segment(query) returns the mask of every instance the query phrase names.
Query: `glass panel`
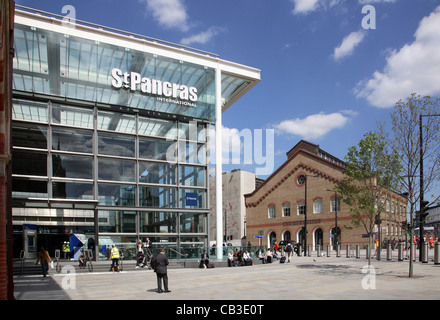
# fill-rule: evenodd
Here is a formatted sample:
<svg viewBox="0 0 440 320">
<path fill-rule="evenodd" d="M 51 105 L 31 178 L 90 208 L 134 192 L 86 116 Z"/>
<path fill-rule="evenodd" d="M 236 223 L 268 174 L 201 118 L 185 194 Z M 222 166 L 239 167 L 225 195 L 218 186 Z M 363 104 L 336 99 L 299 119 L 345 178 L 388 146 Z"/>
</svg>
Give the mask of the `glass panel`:
<svg viewBox="0 0 440 320">
<path fill-rule="evenodd" d="M 13 198 L 48 198 L 47 185 L 47 181 L 41 181 L 13 178 L 12 181 L 12 194 Z"/>
<path fill-rule="evenodd" d="M 47 149 L 47 126 L 41 126 L 28 123 L 24 124 L 22 123 L 14 122 L 12 129 L 12 135 L 13 145 L 17 147 L 27 147 L 32 148 Z"/>
<path fill-rule="evenodd" d="M 53 197 L 56 198 L 66 199 L 89 200 L 93 200 L 93 183 L 79 183 L 56 181 L 52 181 L 52 187 Z"/>
<path fill-rule="evenodd" d="M 123 114 L 115 112 L 110 112 L 98 111 L 98 130 L 105 130 L 118 132 L 123 133 L 136 134 L 136 123 L 135 116 L 131 115 Z"/>
<path fill-rule="evenodd" d="M 13 104 L 13 108 L 12 113 L 13 120 L 22 120 L 27 121 L 44 123 L 48 123 L 48 107 L 46 103 L 31 102 L 27 101 L 19 100 L 15 100 Z"/>
<path fill-rule="evenodd" d="M 99 232 L 106 233 L 136 233 L 136 211 L 113 211 L 99 210 L 98 214 L 99 226 Z M 100 238 L 100 245 L 103 244 Z M 109 247 L 111 248 L 111 243 Z"/>
<path fill-rule="evenodd" d="M 177 143 L 173 141 L 157 140 L 158 139 L 139 138 L 139 158 L 149 159 L 154 160 L 167 160 L 167 152 L 173 151 Z M 173 159 L 169 159 L 169 161 L 173 161 Z M 174 153 L 171 154 L 174 155 Z"/>
<path fill-rule="evenodd" d="M 198 123 L 197 121 L 192 121 L 188 123 L 183 122 L 179 122 L 179 139 L 186 140 L 202 142 L 206 142 L 206 138 L 207 138 L 205 127 L 202 123 Z"/>
<path fill-rule="evenodd" d="M 140 186 L 139 205 L 143 207 L 170 208 L 175 208 L 177 203 L 177 193 L 175 188 L 155 187 L 146 187 Z"/>
<path fill-rule="evenodd" d="M 206 214 L 202 213 L 180 213 L 180 232 L 189 233 L 205 233 L 206 231 Z"/>
<path fill-rule="evenodd" d="M 13 150 L 12 173 L 15 174 L 27 175 L 40 176 L 47 176 L 47 156 L 46 154 Z"/>
<path fill-rule="evenodd" d="M 139 117 L 139 127 L 138 131 L 139 135 L 150 136 L 161 137 L 169 139 L 177 139 L 177 135 L 176 122 L 174 121 L 165 120 L 148 118 L 143 117 Z"/>
<path fill-rule="evenodd" d="M 53 154 L 52 157 L 53 177 L 57 177 L 78 178 L 81 179 L 93 179 L 93 158 L 85 156 L 63 155 L 57 155 Z"/>
<path fill-rule="evenodd" d="M 203 167 L 199 167 L 185 166 L 181 165 L 179 173 L 180 185 L 189 186 L 195 186 L 204 187 L 205 185 L 205 168 Z"/>
<path fill-rule="evenodd" d="M 93 129 L 93 118 L 94 118 L 92 109 L 83 108 L 53 104 L 52 107 L 52 123 L 75 127 Z"/>
<path fill-rule="evenodd" d="M 188 142 L 184 143 L 179 143 L 179 158 L 180 162 L 188 163 L 201 164 L 205 164 L 206 162 L 206 150 L 205 145 L 199 144 L 192 142 Z"/>
<path fill-rule="evenodd" d="M 166 184 L 170 184 L 175 185 L 176 183 L 176 166 L 165 163 L 159 163 L 139 162 L 139 182 L 144 183 Z"/>
<path fill-rule="evenodd" d="M 131 182 L 135 182 L 135 161 L 124 160 L 114 159 L 98 159 L 98 179 L 101 180 L 120 181 Z"/>
<path fill-rule="evenodd" d="M 161 212 L 140 212 L 140 232 L 145 233 L 177 233 L 177 213 Z"/>
<path fill-rule="evenodd" d="M 206 192 L 205 190 L 193 189 L 180 189 L 180 207 L 183 208 L 206 208 Z"/>
<path fill-rule="evenodd" d="M 102 205 L 117 206 L 135 206 L 135 186 L 131 185 L 125 185 L 103 184 L 98 184 L 98 195 L 99 205 L 104 206 Z"/>
<path fill-rule="evenodd" d="M 135 157 L 135 138 L 130 136 L 123 136 L 109 133 L 105 133 L 99 132 L 98 135 L 98 153 L 104 155 L 109 155 L 125 157 Z"/>
<path fill-rule="evenodd" d="M 93 153 L 93 132 L 89 131 L 79 130 L 64 128 L 59 128 L 53 127 L 52 132 L 52 149 L 57 150 L 75 152 L 89 153 Z"/>
</svg>

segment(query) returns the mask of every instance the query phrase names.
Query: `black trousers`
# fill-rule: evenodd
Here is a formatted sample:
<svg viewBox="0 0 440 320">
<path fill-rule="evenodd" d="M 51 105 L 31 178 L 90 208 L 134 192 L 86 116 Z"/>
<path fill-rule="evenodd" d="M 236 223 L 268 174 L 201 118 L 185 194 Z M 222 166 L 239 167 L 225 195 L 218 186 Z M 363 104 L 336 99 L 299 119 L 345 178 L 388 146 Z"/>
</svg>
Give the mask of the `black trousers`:
<svg viewBox="0 0 440 320">
<path fill-rule="evenodd" d="M 167 291 L 168 291 L 168 277 L 166 273 L 165 274 L 161 273 L 157 273 L 157 281 L 158 291 L 163 291 L 162 288 L 162 280 L 163 278 L 164 290 Z"/>
</svg>

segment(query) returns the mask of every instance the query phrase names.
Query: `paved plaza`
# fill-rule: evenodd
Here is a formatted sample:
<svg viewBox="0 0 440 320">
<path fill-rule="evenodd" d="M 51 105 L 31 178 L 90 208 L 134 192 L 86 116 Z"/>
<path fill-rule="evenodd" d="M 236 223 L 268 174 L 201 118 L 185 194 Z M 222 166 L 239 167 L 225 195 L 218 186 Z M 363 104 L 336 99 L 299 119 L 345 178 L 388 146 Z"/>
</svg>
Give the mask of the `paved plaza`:
<svg viewBox="0 0 440 320">
<path fill-rule="evenodd" d="M 372 269 L 367 269 L 368 260 L 364 257 L 358 258 L 334 257 L 296 257 L 289 263 L 281 264 L 277 261 L 263 265 L 258 260 L 254 266 L 206 269 L 190 268 L 168 269 L 170 293 L 157 293 L 156 275 L 152 270 L 136 269 L 123 271 L 119 273 L 103 272 L 77 272 L 69 273 L 65 270 L 57 275 L 52 269 L 49 276 L 44 279 L 41 275 L 23 276 L 15 276 L 15 299 L 20 300 L 190 300 L 298 300 L 399 300 L 408 299 L 415 300 L 440 299 L 440 265 L 435 265 L 431 258 L 428 263 L 414 262 L 414 278 L 408 278 L 409 260 L 400 262 L 395 259 L 389 262 L 384 258 L 380 261 L 372 259 Z"/>
</svg>

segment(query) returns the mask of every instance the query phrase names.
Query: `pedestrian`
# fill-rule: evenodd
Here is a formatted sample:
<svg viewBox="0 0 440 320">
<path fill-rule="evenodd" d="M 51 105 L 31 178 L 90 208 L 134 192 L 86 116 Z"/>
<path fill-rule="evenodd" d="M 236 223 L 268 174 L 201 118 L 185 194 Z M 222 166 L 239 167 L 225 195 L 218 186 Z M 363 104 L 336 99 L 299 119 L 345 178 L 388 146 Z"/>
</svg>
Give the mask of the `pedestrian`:
<svg viewBox="0 0 440 320">
<path fill-rule="evenodd" d="M 48 251 L 45 250 L 44 247 L 41 247 L 41 249 L 39 253 L 38 252 L 38 257 L 36 262 L 36 266 L 37 265 L 39 261 L 41 264 L 43 277 L 46 277 L 49 267 L 49 263 L 52 262 L 52 261 L 49 255 Z"/>
<path fill-rule="evenodd" d="M 112 244 L 112 246 L 110 258 L 112 261 L 111 270 L 113 273 L 115 266 L 117 270 L 118 273 L 119 271 L 119 262 L 120 256 L 119 249 L 114 245 L 116 244 Z"/>
<path fill-rule="evenodd" d="M 86 258 L 83 251 L 82 250 L 79 259 L 78 257 L 79 267 L 81 269 L 85 269 L 87 260 L 86 259 Z"/>
<path fill-rule="evenodd" d="M 290 242 L 286 245 L 285 250 L 286 254 L 287 252 L 287 261 L 290 262 L 290 256 L 292 255 L 292 251 L 293 251 L 291 243 Z"/>
<path fill-rule="evenodd" d="M 244 263 L 245 266 L 251 266 L 253 265 L 253 261 L 250 255 L 248 250 L 247 249 L 243 255 Z"/>
<path fill-rule="evenodd" d="M 165 249 L 163 247 L 160 252 L 152 261 L 152 265 L 157 276 L 157 279 L 158 293 L 166 292 L 165 293 L 171 292 L 168 288 L 167 266 L 169 263 L 168 259 L 165 253 Z M 164 290 L 162 290 L 162 282 L 163 280 Z"/>
<path fill-rule="evenodd" d="M 64 242 L 62 248 L 64 255 L 64 259 L 70 259 L 70 246 L 69 242 L 65 241 Z"/>
<path fill-rule="evenodd" d="M 236 266 L 236 262 L 234 258 L 234 255 L 232 250 L 231 249 L 228 255 L 228 267 L 234 267 Z"/>
<path fill-rule="evenodd" d="M 201 258 L 199 266 L 201 268 L 208 268 L 209 264 L 209 255 L 206 250 L 204 250 L 202 256 L 201 254 Z"/>
</svg>

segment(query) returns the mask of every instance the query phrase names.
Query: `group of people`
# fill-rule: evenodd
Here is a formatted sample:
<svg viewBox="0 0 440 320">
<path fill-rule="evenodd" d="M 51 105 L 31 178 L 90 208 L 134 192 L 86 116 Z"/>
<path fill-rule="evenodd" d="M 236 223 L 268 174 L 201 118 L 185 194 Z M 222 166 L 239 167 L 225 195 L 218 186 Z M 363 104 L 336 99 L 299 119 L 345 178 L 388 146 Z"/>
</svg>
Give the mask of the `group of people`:
<svg viewBox="0 0 440 320">
<path fill-rule="evenodd" d="M 142 267 L 140 268 L 142 268 L 146 266 L 148 261 L 150 261 L 152 257 L 151 246 L 151 242 L 148 237 L 147 239 L 146 237 L 146 242 L 144 243 L 143 244 L 141 240 L 138 241 L 136 259 L 137 259 L 136 268 Z"/>
<path fill-rule="evenodd" d="M 231 249 L 229 253 L 228 254 L 228 267 L 243 266 L 252 266 L 253 264 L 253 260 L 248 250 L 245 250 L 244 254 L 242 251 L 237 249 L 235 252 Z"/>
</svg>

